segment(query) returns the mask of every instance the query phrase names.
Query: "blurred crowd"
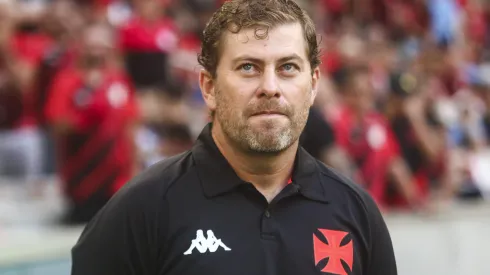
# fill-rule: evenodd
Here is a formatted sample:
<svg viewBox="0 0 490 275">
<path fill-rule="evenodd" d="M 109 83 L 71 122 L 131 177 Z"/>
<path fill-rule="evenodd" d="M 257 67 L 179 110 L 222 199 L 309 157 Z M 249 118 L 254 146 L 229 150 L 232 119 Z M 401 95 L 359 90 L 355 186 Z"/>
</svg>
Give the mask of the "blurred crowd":
<svg viewBox="0 0 490 275">
<path fill-rule="evenodd" d="M 210 116 L 201 98 L 197 80 L 200 39 L 206 22 L 222 0 L 0 0 L 0 176 L 20 179 L 35 186 L 53 174 L 60 178 L 69 206 L 62 222 L 71 223 L 87 222 L 135 173 L 158 161 L 189 149 Z M 490 0 L 297 0 L 316 21 L 322 49 L 322 82 L 318 97 L 300 142 L 313 155 L 365 187 L 383 209 L 427 210 L 434 201 L 447 202 L 463 199 L 482 199 L 490 188 L 490 161 L 489 153 L 490 130 Z"/>
</svg>

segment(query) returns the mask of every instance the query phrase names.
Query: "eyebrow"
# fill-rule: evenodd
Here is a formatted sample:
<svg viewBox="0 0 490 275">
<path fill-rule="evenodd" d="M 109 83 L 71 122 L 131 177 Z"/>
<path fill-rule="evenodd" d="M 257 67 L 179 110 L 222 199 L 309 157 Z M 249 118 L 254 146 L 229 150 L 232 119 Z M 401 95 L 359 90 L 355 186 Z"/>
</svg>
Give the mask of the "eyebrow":
<svg viewBox="0 0 490 275">
<path fill-rule="evenodd" d="M 244 61 L 249 61 L 255 63 L 262 64 L 265 62 L 264 61 L 255 57 L 248 55 L 244 55 L 236 58 L 232 60 L 233 64 L 235 64 Z M 302 63 L 304 62 L 302 58 L 299 55 L 295 54 L 291 54 L 291 55 L 283 57 L 278 60 L 279 63 L 282 63 L 290 61 L 294 61 L 294 60 L 299 62 Z"/>
<path fill-rule="evenodd" d="M 292 54 L 292 55 L 284 57 L 280 59 L 279 60 L 280 63 L 283 63 L 289 61 L 297 61 L 302 63 L 304 62 L 303 57 L 302 59 L 299 55 L 295 54 Z"/>
</svg>

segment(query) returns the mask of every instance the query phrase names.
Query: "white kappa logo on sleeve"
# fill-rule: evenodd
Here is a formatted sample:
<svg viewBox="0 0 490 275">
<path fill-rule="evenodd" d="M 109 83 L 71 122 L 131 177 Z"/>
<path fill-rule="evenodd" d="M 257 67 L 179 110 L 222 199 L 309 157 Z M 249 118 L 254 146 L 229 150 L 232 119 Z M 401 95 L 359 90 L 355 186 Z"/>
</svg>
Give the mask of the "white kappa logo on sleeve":
<svg viewBox="0 0 490 275">
<path fill-rule="evenodd" d="M 188 255 L 192 254 L 193 250 L 196 249 L 202 254 L 209 250 L 210 253 L 216 252 L 219 247 L 223 248 L 226 252 L 232 250 L 224 244 L 221 240 L 216 238 L 212 230 L 207 230 L 207 238 L 204 237 L 204 233 L 203 230 L 198 229 L 196 233 L 196 238 L 192 241 L 191 245 L 188 250 L 184 252 L 184 255 Z"/>
</svg>

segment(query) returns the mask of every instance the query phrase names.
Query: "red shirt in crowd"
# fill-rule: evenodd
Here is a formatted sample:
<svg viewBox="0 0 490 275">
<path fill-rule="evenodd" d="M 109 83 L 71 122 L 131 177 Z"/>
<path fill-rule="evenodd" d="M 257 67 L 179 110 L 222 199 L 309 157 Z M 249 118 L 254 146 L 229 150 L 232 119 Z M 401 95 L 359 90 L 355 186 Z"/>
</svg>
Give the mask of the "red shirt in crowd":
<svg viewBox="0 0 490 275">
<path fill-rule="evenodd" d="M 176 48 L 178 41 L 177 31 L 176 27 L 171 19 L 165 18 L 155 22 L 148 22 L 139 17 L 135 16 L 120 29 L 120 46 L 123 51 L 159 52 L 163 52 L 167 53 L 171 52 Z"/>
<path fill-rule="evenodd" d="M 172 20 L 167 18 L 163 18 L 157 21 L 147 21 L 140 17 L 135 16 L 120 29 L 120 47 L 124 55 L 124 59 L 127 72 L 136 88 L 138 89 L 146 87 L 160 87 L 166 83 L 170 82 L 168 68 L 170 54 L 175 52 L 178 44 L 178 38 L 176 30 Z"/>
<path fill-rule="evenodd" d="M 388 170 L 391 163 L 395 158 L 399 156 L 399 149 L 395 138 L 388 125 L 387 121 L 380 115 L 374 112 L 364 115 L 362 121 L 358 122 L 353 112 L 348 107 L 343 107 L 340 111 L 333 119 L 332 123 L 336 137 L 336 141 L 350 156 L 358 167 L 361 181 L 373 197 L 380 205 L 384 205 L 386 201 L 385 194 L 387 189 L 388 177 Z"/>
<path fill-rule="evenodd" d="M 482 44 L 486 42 L 485 40 L 488 32 L 488 27 L 486 18 L 485 11 L 481 9 L 481 7 L 471 5 L 467 5 L 466 10 L 466 24 L 465 28 L 466 32 L 466 38 L 478 43 Z"/>
<path fill-rule="evenodd" d="M 11 46 L 12 52 L 15 56 L 15 58 L 19 60 L 29 67 L 30 70 L 33 70 L 33 74 L 38 69 L 40 62 L 48 48 L 53 45 L 53 40 L 48 36 L 44 34 L 30 33 L 18 33 L 12 37 Z M 29 127 L 35 125 L 37 125 L 38 121 L 35 109 L 34 98 L 35 84 L 33 80 L 33 87 L 27 87 L 28 91 L 23 91 L 22 100 L 22 115 L 16 124 L 15 128 Z"/>
<path fill-rule="evenodd" d="M 40 126 L 45 126 L 47 122 L 45 114 L 46 105 L 50 96 L 50 92 L 51 86 L 58 73 L 69 67 L 74 65 L 77 57 L 77 53 L 74 47 L 70 46 L 62 46 L 58 44 L 54 44 L 46 50 L 37 69 L 34 84 L 33 94 L 32 94 L 34 110 L 35 111 L 36 119 Z"/>
<path fill-rule="evenodd" d="M 65 192 L 75 201 L 82 202 L 93 196 L 101 196 L 110 197 L 132 177 L 134 158 L 134 139 L 129 133 L 130 128 L 137 118 L 137 109 L 134 96 L 134 92 L 125 75 L 117 71 L 106 70 L 100 85 L 92 89 L 86 85 L 81 71 L 71 68 L 60 72 L 54 81 L 46 111 L 46 116 L 49 122 L 54 123 L 66 121 L 75 126 L 69 133 L 58 135 L 60 170 L 62 179 L 65 185 Z"/>
</svg>

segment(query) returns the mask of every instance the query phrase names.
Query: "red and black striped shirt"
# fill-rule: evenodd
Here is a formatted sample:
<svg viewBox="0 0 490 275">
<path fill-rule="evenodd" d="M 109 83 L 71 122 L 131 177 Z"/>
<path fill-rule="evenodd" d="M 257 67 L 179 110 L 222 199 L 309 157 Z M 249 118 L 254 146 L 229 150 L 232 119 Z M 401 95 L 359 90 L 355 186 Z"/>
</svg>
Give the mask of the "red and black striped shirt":
<svg viewBox="0 0 490 275">
<path fill-rule="evenodd" d="M 133 141 L 129 131 L 137 116 L 137 110 L 134 98 L 134 92 L 126 78 L 122 73 L 110 71 L 104 72 L 102 83 L 95 88 L 89 88 L 84 83 L 83 72 L 73 69 L 66 69 L 57 76 L 52 87 L 46 113 L 48 121 L 52 124 L 64 120 L 75 126 L 73 130 L 58 136 L 60 171 L 67 195 L 75 201 L 82 202 L 93 196 L 112 196 L 132 175 L 134 159 L 133 150 Z"/>
</svg>

